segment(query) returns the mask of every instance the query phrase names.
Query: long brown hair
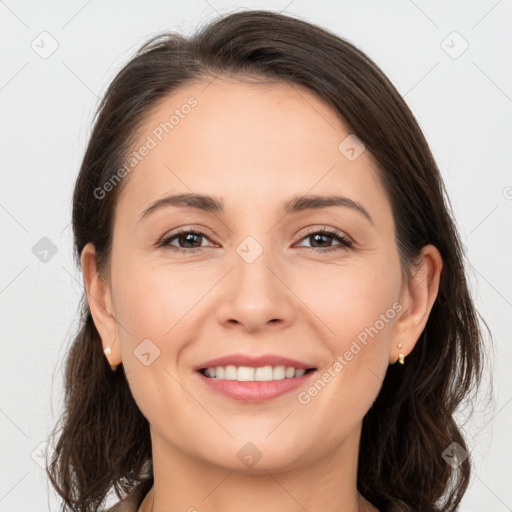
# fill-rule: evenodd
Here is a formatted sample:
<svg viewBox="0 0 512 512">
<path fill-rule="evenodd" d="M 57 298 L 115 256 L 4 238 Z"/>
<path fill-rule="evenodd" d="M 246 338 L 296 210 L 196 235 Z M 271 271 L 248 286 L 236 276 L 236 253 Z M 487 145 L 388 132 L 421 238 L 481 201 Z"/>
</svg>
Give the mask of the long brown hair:
<svg viewBox="0 0 512 512">
<path fill-rule="evenodd" d="M 329 31 L 292 16 L 268 11 L 238 11 L 212 21 L 189 38 L 171 32 L 151 38 L 114 78 L 100 104 L 74 191 L 72 217 L 77 266 L 84 246 L 91 241 L 96 249 L 100 271 L 108 266 L 112 240 L 113 217 L 120 186 L 99 199 L 97 191 L 121 168 L 146 115 L 166 96 L 192 82 L 211 79 L 221 74 L 262 82 L 284 81 L 306 87 L 329 104 L 377 160 L 381 179 L 392 207 L 402 270 L 407 277 L 422 246 L 432 243 L 440 251 L 443 261 L 439 291 L 426 326 L 405 365 L 390 365 L 379 395 L 363 420 L 358 469 L 358 490 L 381 511 L 456 511 L 470 480 L 470 457 L 454 469 L 441 455 L 453 442 L 469 452 L 462 431 L 453 417 L 458 407 L 476 389 L 482 377 L 483 335 L 466 280 L 467 265 L 440 173 L 420 128 L 404 100 L 376 64 L 352 44 Z M 115 373 L 110 370 L 84 294 L 80 326 L 70 348 L 65 367 L 65 409 L 60 422 L 51 434 L 58 437 L 48 473 L 52 484 L 63 499 L 63 510 L 96 512 L 113 488 L 119 498 L 136 488 L 148 491 L 153 481 L 151 445 L 148 422 L 134 403 L 122 365 Z"/>
</svg>

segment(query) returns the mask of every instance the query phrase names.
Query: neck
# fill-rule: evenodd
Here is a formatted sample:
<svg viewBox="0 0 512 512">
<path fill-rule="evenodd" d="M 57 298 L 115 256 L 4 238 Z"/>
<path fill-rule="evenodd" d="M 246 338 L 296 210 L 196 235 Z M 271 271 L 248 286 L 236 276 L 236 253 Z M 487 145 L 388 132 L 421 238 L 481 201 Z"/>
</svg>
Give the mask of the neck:
<svg viewBox="0 0 512 512">
<path fill-rule="evenodd" d="M 203 459 L 199 459 L 180 451 L 178 447 L 171 445 L 152 430 L 154 485 L 138 512 L 162 512 L 170 510 L 181 510 L 191 512 L 237 512 L 242 509 L 246 512 L 301 512 L 365 512 L 378 510 L 357 493 L 357 462 L 360 431 L 360 426 L 336 448 L 326 447 L 326 453 L 316 457 L 305 453 L 297 460 L 284 467 L 264 467 L 263 458 L 251 468 L 241 470 L 239 462 L 220 466 Z"/>
</svg>

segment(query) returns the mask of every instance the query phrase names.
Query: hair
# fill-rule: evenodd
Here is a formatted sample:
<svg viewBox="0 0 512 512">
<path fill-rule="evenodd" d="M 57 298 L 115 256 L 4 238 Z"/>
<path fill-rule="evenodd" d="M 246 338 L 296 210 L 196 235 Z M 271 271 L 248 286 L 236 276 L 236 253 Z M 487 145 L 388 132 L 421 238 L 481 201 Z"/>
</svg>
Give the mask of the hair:
<svg viewBox="0 0 512 512">
<path fill-rule="evenodd" d="M 483 362 L 483 334 L 466 279 L 465 257 L 440 173 L 419 125 L 400 94 L 374 62 L 347 40 L 297 17 L 264 10 L 245 10 L 222 16 L 201 27 L 189 39 L 171 31 L 149 39 L 113 79 L 99 105 L 74 190 L 72 218 L 76 264 L 80 267 L 80 254 L 89 241 L 95 245 L 99 273 L 108 272 L 116 204 L 123 182 L 99 200 L 95 191 L 109 181 L 122 165 L 146 118 L 161 101 L 180 88 L 220 76 L 302 86 L 321 98 L 365 145 L 378 163 L 379 177 L 392 208 L 396 241 L 403 275 L 409 278 L 421 248 L 430 243 L 439 249 L 443 262 L 438 293 L 425 328 L 404 365 L 389 365 L 380 393 L 363 420 L 359 454 L 357 484 L 359 492 L 381 511 L 456 511 L 468 486 L 471 468 L 470 457 L 455 469 L 443 459 L 442 452 L 454 442 L 469 451 L 463 434 L 454 417 L 460 406 L 481 383 Z M 65 411 L 51 434 L 58 437 L 47 472 L 51 482 L 64 501 L 62 510 L 96 512 L 113 488 L 119 498 L 134 490 L 148 492 L 154 481 L 149 424 L 133 400 L 123 368 L 112 372 L 102 350 L 102 344 L 84 294 L 81 301 L 80 323 L 65 364 Z"/>
</svg>

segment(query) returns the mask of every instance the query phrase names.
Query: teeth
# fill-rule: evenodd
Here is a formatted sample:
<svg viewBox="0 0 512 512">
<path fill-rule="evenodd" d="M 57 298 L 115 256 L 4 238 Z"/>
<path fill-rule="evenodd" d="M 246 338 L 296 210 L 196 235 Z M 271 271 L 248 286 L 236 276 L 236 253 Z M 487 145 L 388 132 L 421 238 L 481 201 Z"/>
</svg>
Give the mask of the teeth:
<svg viewBox="0 0 512 512">
<path fill-rule="evenodd" d="M 285 377 L 288 378 L 293 378 L 295 375 L 295 369 L 292 367 L 287 367 L 285 371 Z"/>
<path fill-rule="evenodd" d="M 278 375 L 277 376 L 277 371 L 278 369 L 276 367 L 276 372 L 274 375 L 274 371 L 271 366 L 268 366 L 264 367 L 260 367 L 255 369 L 254 374 L 254 380 L 259 381 L 270 381 L 274 379 L 276 380 Z"/>
<path fill-rule="evenodd" d="M 296 369 L 292 367 L 278 366 L 273 367 L 269 366 L 255 368 L 244 366 L 227 365 L 226 367 L 221 366 L 208 368 L 203 372 L 207 377 L 219 379 L 243 381 L 261 381 L 281 380 L 287 378 L 299 377 L 305 374 L 306 370 L 302 369 Z"/>
<path fill-rule="evenodd" d="M 225 367 L 224 372 L 224 379 L 227 380 L 237 380 L 237 370 L 236 366 L 230 365 L 229 365 Z"/>
</svg>

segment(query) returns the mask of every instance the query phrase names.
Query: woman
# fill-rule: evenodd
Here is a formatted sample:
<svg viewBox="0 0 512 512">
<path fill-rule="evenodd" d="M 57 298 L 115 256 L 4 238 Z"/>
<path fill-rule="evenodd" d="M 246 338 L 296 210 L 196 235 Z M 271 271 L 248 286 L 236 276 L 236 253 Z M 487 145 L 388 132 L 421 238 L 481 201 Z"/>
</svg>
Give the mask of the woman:
<svg viewBox="0 0 512 512">
<path fill-rule="evenodd" d="M 419 126 L 398 92 L 372 61 L 350 43 L 325 30 L 294 17 L 266 11 L 244 11 L 217 19 L 189 39 L 173 33 L 151 39 L 117 75 L 102 101 L 75 187 L 73 213 L 76 255 L 83 272 L 85 289 L 81 327 L 70 349 L 66 369 L 66 409 L 48 476 L 70 510 L 99 511 L 112 488 L 122 500 L 112 511 L 344 511 L 456 511 L 470 480 L 470 466 L 465 439 L 452 415 L 482 375 L 482 335 L 465 276 L 463 253 L 438 169 Z"/>
</svg>

